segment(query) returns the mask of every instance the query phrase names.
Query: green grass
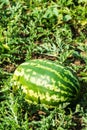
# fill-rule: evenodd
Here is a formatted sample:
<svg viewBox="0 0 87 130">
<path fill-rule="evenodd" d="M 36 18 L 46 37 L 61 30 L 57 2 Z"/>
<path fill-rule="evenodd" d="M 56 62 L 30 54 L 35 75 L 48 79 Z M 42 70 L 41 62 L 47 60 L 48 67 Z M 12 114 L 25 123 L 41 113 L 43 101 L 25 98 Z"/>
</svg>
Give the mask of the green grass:
<svg viewBox="0 0 87 130">
<path fill-rule="evenodd" d="M 87 130 L 87 4 L 86 0 L 77 0 L 77 2 L 73 2 L 73 0 L 48 0 L 50 1 L 44 0 L 18 0 L 20 1 L 12 0 L 1 0 L 0 3 L 0 130 L 59 130 Z M 16 93 L 18 94 L 13 93 L 11 84 L 10 80 L 12 76 L 14 71 L 18 65 L 30 59 L 34 59 L 37 58 L 41 58 L 50 59 L 69 67 L 75 70 L 79 79 L 81 86 L 81 92 L 80 99 L 76 105 L 71 108 L 69 107 L 65 109 L 63 106 L 59 106 L 59 108 L 49 109 L 41 105 L 28 104 L 24 99 L 24 95 L 22 93 L 21 89 Z"/>
</svg>

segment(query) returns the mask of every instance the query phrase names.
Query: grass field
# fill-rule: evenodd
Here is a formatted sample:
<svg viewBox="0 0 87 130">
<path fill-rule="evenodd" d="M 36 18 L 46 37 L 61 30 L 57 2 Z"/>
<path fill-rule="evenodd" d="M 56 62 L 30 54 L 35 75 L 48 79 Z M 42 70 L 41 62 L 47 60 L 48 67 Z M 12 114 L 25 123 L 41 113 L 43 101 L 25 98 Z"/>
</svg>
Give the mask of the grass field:
<svg viewBox="0 0 87 130">
<path fill-rule="evenodd" d="M 44 0 L 0 0 L 0 130 L 87 130 L 87 0 L 48 0 L 50 1 Z M 49 109 L 41 105 L 28 104 L 24 99 L 24 94 L 19 90 L 15 96 L 11 88 L 11 83 L 10 81 L 14 72 L 18 65 L 28 60 L 32 59 L 36 59 L 38 58 L 49 59 L 69 67 L 75 70 L 80 82 L 81 88 L 81 92 L 80 99 L 76 105 L 71 108 L 64 109 L 64 108 L 60 106 L 54 109 Z"/>
</svg>

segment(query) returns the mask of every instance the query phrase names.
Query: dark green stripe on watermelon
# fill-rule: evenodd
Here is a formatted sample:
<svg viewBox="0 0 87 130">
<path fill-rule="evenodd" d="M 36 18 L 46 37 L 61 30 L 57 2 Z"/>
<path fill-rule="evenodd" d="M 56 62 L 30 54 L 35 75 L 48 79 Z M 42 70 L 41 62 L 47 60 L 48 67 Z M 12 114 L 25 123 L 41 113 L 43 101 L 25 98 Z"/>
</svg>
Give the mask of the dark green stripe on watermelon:
<svg viewBox="0 0 87 130">
<path fill-rule="evenodd" d="M 39 101 L 44 104 L 54 106 L 59 105 L 60 102 L 71 102 L 72 100 L 76 100 L 78 96 L 80 88 L 79 83 L 77 78 L 71 71 L 66 68 L 51 61 L 45 60 L 31 60 L 29 61 L 24 63 L 20 65 L 17 69 L 14 74 L 13 79 L 16 83 L 16 85 L 21 84 L 22 86 L 23 91 L 26 93 L 26 97 L 29 101 L 38 103 L 38 101 Z"/>
</svg>

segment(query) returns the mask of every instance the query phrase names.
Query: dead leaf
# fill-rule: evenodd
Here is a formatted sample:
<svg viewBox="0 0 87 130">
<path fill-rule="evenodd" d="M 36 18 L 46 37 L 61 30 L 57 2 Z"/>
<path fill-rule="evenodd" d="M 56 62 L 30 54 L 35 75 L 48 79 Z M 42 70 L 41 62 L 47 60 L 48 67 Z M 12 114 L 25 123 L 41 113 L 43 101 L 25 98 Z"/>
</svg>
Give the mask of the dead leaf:
<svg viewBox="0 0 87 130">
<path fill-rule="evenodd" d="M 79 60 L 75 60 L 74 64 L 76 65 L 80 65 L 81 63 L 81 61 Z"/>
</svg>

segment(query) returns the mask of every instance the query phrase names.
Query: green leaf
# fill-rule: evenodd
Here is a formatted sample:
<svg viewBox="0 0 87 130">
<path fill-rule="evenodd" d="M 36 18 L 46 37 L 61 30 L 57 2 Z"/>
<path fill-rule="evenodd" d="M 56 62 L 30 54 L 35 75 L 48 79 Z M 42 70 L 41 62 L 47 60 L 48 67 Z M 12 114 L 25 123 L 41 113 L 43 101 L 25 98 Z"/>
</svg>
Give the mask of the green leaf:
<svg viewBox="0 0 87 130">
<path fill-rule="evenodd" d="M 63 19 L 63 20 L 67 22 L 68 21 L 72 19 L 73 18 L 69 15 L 65 15 Z"/>
</svg>

